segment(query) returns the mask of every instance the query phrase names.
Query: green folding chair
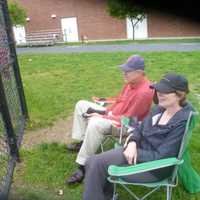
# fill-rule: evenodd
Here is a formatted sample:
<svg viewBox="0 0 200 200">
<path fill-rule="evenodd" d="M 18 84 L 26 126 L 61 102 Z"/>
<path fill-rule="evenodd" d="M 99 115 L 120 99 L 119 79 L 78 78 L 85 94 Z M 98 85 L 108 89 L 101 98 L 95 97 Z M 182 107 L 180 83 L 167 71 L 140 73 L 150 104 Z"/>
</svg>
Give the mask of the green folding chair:
<svg viewBox="0 0 200 200">
<path fill-rule="evenodd" d="M 121 119 L 121 127 L 115 127 L 113 124 L 111 128 L 111 133 L 107 135 L 105 135 L 103 140 L 100 145 L 101 151 L 102 152 L 104 152 L 106 148 L 105 148 L 107 144 L 111 144 L 110 143 L 114 144 L 114 147 L 117 147 L 122 145 L 123 139 L 125 135 L 123 134 L 130 128 L 129 123 L 130 119 L 128 117 L 122 116 Z"/>
<path fill-rule="evenodd" d="M 123 167 L 113 165 L 109 166 L 108 170 L 109 178 L 108 176 L 108 181 L 114 184 L 113 200 L 116 199 L 117 194 L 116 192 L 116 188 L 117 184 L 121 185 L 134 199 L 138 200 L 142 200 L 146 199 L 149 195 L 156 191 L 161 187 L 166 187 L 166 198 L 167 200 L 171 200 L 172 190 L 172 188 L 177 186 L 178 182 L 178 178 L 177 173 L 180 165 L 184 165 L 184 163 L 183 156 L 186 151 L 191 135 L 192 135 L 192 131 L 196 123 L 198 113 L 196 112 L 191 111 L 189 115 L 183 137 L 178 156 L 169 158 L 152 161 L 134 165 L 130 166 Z M 169 166 L 174 166 L 174 168 L 173 172 L 171 176 L 163 180 L 158 182 L 148 183 L 132 183 L 124 181 L 121 177 L 124 176 L 136 174 L 166 167 L 168 167 Z M 144 186 L 152 189 L 151 191 L 146 193 L 143 197 L 139 198 L 128 186 L 131 185 L 135 185 Z"/>
</svg>

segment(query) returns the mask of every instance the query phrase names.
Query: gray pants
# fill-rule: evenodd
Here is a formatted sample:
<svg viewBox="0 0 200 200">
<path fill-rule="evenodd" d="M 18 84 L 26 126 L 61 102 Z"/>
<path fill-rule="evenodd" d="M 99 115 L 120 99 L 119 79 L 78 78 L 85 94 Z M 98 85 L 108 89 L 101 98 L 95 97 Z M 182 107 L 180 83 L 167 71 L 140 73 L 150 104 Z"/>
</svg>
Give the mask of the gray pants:
<svg viewBox="0 0 200 200">
<path fill-rule="evenodd" d="M 91 107 L 98 110 L 105 110 L 105 108 L 101 106 L 91 102 L 83 100 L 81 100 L 75 105 L 74 118 L 72 132 L 72 138 L 75 139 L 83 141 L 83 143 L 79 152 L 77 156 L 76 162 L 81 165 L 85 165 L 85 163 L 89 156 L 95 154 L 99 147 L 103 139 L 105 134 L 109 134 L 111 131 L 112 123 L 110 120 L 99 117 L 91 117 L 90 119 L 86 119 L 82 117 L 82 114 L 86 112 L 87 111 L 89 107 Z"/>
<path fill-rule="evenodd" d="M 114 149 L 101 154 L 95 155 L 89 158 L 86 163 L 86 173 L 84 182 L 84 190 L 83 199 L 86 200 L 110 200 L 112 196 L 112 184 L 107 181 L 108 174 L 107 170 L 109 165 L 126 165 L 128 164 L 123 154 L 123 148 L 119 147 L 121 148 Z M 151 182 L 158 181 L 158 178 L 153 175 L 149 172 L 145 172 L 143 173 L 137 174 L 124 177 L 124 180 L 132 182 Z"/>
</svg>

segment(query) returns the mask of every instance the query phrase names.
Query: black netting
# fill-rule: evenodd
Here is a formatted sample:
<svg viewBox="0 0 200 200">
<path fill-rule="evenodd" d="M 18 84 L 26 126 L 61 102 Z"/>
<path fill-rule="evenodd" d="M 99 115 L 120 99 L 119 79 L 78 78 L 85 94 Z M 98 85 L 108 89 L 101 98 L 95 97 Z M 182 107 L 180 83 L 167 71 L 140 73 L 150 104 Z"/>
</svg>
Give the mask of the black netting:
<svg viewBox="0 0 200 200">
<path fill-rule="evenodd" d="M 6 0 L 0 0 L 0 199 L 7 199 L 10 186 L 12 179 L 14 167 L 19 155 L 18 152 L 24 130 L 27 114 L 24 95 L 16 56 L 14 44 L 12 36 L 12 31 L 8 17 L 8 11 L 7 4 Z"/>
<path fill-rule="evenodd" d="M 0 4 L 0 68 L 3 68 L 1 67 L 9 62 L 10 53 L 9 49 L 8 40 L 6 32 L 6 28 L 5 23 L 3 16 L 2 6 Z"/>
<path fill-rule="evenodd" d="M 0 167 L 1 165 L 0 174 L 0 192 L 4 192 L 2 191 L 5 187 L 8 174 L 8 165 L 11 158 L 11 157 L 9 153 L 9 148 L 7 142 L 5 131 L 2 118 L 0 115 Z"/>
<path fill-rule="evenodd" d="M 12 122 L 15 134 L 17 137 L 20 132 L 19 130 L 21 126 L 22 122 L 23 116 L 21 108 L 19 96 L 18 92 L 15 78 L 12 66 L 12 63 L 4 66 L 1 73 L 4 89 L 6 96 L 8 107 Z"/>
</svg>

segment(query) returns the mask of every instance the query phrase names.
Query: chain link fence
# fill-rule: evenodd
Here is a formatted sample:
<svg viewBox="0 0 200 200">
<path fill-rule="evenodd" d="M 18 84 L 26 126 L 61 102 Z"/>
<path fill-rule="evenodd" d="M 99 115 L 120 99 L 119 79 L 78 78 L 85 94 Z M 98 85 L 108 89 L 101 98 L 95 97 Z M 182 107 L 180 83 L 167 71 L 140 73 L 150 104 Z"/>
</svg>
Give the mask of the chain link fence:
<svg viewBox="0 0 200 200">
<path fill-rule="evenodd" d="M 16 163 L 19 159 L 19 149 L 21 142 L 25 126 L 25 122 L 28 117 L 25 99 L 21 79 L 16 54 L 15 47 L 12 30 L 8 13 L 8 8 L 6 0 L 0 0 L 0 200 L 7 200 L 12 179 L 14 168 Z"/>
</svg>

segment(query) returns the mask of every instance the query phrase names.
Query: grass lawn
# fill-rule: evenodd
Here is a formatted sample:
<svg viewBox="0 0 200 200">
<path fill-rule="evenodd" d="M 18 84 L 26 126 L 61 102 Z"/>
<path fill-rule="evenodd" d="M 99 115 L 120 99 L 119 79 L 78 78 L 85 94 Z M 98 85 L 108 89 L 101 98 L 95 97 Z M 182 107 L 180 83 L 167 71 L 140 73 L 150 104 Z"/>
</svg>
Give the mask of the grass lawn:
<svg viewBox="0 0 200 200">
<path fill-rule="evenodd" d="M 138 40 L 122 40 L 104 41 L 89 41 L 88 43 L 84 43 L 84 45 L 114 45 L 137 44 L 151 44 L 168 43 L 166 44 L 173 43 L 198 43 L 200 42 L 200 38 L 184 38 L 180 39 L 156 39 Z M 82 45 L 82 43 L 80 42 L 76 42 L 72 43 L 71 42 L 67 43 L 57 44 L 58 45 L 70 45 L 68 46 L 75 45 Z"/>
<path fill-rule="evenodd" d="M 156 44 L 163 43 L 161 44 L 178 43 L 198 43 L 200 42 L 200 38 L 182 38 L 178 39 L 176 38 L 174 39 L 157 39 L 135 40 L 119 40 L 101 41 L 89 41 L 88 43 L 76 42 L 75 42 L 57 43 L 56 46 L 69 46 L 90 45 L 118 45 L 135 44 Z M 19 49 L 21 47 L 25 47 L 28 45 L 18 45 Z M 46 46 L 44 45 L 35 45 L 38 46 Z"/>
<path fill-rule="evenodd" d="M 116 95 L 120 89 L 123 82 L 122 76 L 117 65 L 123 63 L 131 53 L 118 52 L 120 53 L 103 53 L 57 54 L 23 55 L 19 56 L 22 77 L 29 111 L 30 121 L 28 125 L 28 129 L 36 129 L 49 126 L 58 119 L 67 117 L 72 113 L 75 103 L 80 99 L 90 99 L 93 95 L 102 97 Z M 83 189 L 83 185 L 69 187 L 64 184 L 65 179 L 75 168 L 74 162 L 76 154 L 66 153 L 64 145 L 52 143 L 54 144 L 43 144 L 30 150 L 21 149 L 21 153 L 22 161 L 15 172 L 13 189 L 10 198 L 12 200 L 54 200 L 66 199 L 69 200 L 80 200 Z M 177 52 L 165 52 L 157 53 L 140 53 L 146 59 L 146 68 L 147 74 L 151 80 L 157 81 L 165 72 L 174 71 L 180 73 L 188 77 L 190 84 L 191 92 L 189 96 L 190 101 L 194 104 L 198 111 L 200 111 L 200 52 Z M 191 144 L 191 154 L 194 162 L 194 166 L 200 174 L 200 138 L 199 134 L 200 130 L 199 124 L 194 132 Z M 173 191 L 173 199 L 180 200 L 200 200 L 200 194 L 190 195 L 183 190 L 181 184 Z M 151 199 L 157 200 L 166 199 L 162 190 L 154 195 Z M 125 192 L 120 192 L 122 199 L 129 199 Z M 64 195 L 58 196 L 58 189 L 64 190 Z M 144 190 L 136 187 L 137 192 L 140 193 Z"/>
</svg>

